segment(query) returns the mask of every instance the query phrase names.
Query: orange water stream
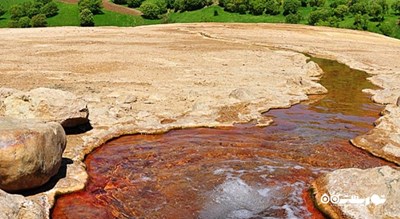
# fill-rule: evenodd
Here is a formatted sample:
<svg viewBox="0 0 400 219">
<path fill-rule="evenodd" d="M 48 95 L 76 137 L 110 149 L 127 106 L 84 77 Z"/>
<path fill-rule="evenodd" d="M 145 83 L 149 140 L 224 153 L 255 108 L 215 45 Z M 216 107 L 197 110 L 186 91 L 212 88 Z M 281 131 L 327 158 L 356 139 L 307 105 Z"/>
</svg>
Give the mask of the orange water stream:
<svg viewBox="0 0 400 219">
<path fill-rule="evenodd" d="M 327 95 L 310 97 L 313 101 L 296 105 L 288 109 L 278 109 L 270 111 L 263 116 L 274 118 L 273 126 L 262 128 L 249 124 L 217 129 L 201 128 L 171 131 L 160 135 L 139 135 L 125 136 L 111 141 L 94 151 L 85 160 L 90 178 L 86 188 L 82 191 L 59 197 L 52 213 L 52 218 L 219 218 L 324 218 L 313 206 L 308 190 L 310 183 L 321 174 L 335 169 L 353 167 L 366 168 L 390 164 L 351 145 L 348 140 L 371 129 L 383 106 L 372 103 L 367 95 L 360 91 L 366 88 L 376 88 L 366 79 L 367 73 L 353 70 L 344 65 L 329 60 L 313 59 L 322 67 L 325 73 L 320 82 L 330 91 Z"/>
</svg>

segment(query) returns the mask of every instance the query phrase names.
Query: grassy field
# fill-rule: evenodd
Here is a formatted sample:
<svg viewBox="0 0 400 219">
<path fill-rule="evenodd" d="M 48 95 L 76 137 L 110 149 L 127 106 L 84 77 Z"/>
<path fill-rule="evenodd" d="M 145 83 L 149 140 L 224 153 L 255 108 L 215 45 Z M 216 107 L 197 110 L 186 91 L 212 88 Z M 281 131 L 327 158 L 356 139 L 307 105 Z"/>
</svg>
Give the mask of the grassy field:
<svg viewBox="0 0 400 219">
<path fill-rule="evenodd" d="M 104 13 L 99 15 L 95 15 L 95 26 L 133 26 L 164 23 L 182 23 L 205 22 L 232 22 L 255 23 L 285 23 L 285 18 L 282 13 L 274 16 L 264 15 L 255 16 L 250 14 L 242 14 L 226 12 L 224 9 L 218 6 L 211 6 L 199 10 L 187 12 L 172 12 L 166 15 L 164 15 L 162 19 L 154 20 L 145 19 L 141 17 L 122 14 L 110 11 L 103 10 Z M 48 19 L 48 26 L 79 26 L 79 13 L 77 5 L 57 2 L 60 11 L 58 15 Z M 394 29 L 392 36 L 400 39 L 400 27 L 397 23 L 400 17 L 395 15 L 391 9 L 385 17 L 385 22 L 389 22 Z M 308 17 L 313 8 L 309 7 L 303 7 L 298 11 L 302 16 L 301 24 L 308 24 Z M 354 17 L 349 14 L 343 21 L 339 22 L 339 28 L 353 28 Z M 1 4 L 7 8 L 14 4 L 23 2 L 29 0 L 1 0 Z M 369 22 L 368 27 L 369 31 L 380 33 L 379 26 L 379 22 Z M 0 27 L 7 27 L 10 20 L 10 16 L 7 12 L 0 20 Z M 326 3 L 327 6 L 335 0 L 328 0 Z M 386 0 L 390 5 L 396 0 Z"/>
</svg>

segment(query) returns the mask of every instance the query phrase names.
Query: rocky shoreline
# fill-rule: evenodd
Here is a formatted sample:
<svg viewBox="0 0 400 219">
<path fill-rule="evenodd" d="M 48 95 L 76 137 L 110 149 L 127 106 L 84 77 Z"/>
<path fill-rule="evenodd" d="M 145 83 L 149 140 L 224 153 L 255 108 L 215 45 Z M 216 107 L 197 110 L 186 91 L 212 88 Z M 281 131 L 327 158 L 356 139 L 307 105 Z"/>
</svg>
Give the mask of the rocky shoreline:
<svg viewBox="0 0 400 219">
<path fill-rule="evenodd" d="M 62 121 L 54 118 L 43 119 L 26 108 L 18 108 L 20 99 L 29 105 L 44 106 L 42 101 L 26 101 L 22 98 L 41 99 L 35 97 L 35 88 L 48 87 L 47 93 L 51 95 L 66 91 L 76 96 L 77 108 L 64 109 L 80 119 L 71 121 L 83 121 L 88 118 L 93 129 L 82 133 L 67 136 L 67 146 L 62 157 L 71 159 L 71 163 L 64 163 L 66 174 L 50 190 L 25 197 L 27 203 L 31 200 L 45 210 L 35 218 L 47 217 L 57 195 L 79 190 L 84 187 L 87 177 L 82 161 L 87 153 L 111 139 L 125 134 L 146 133 L 160 133 L 179 128 L 228 126 L 236 122 L 256 121 L 260 125 L 268 125 L 271 121 L 262 119 L 261 113 L 273 108 L 287 107 L 306 99 L 308 94 L 319 94 L 327 91 L 316 82 L 322 71 L 312 62 L 306 62 L 307 57 L 297 52 L 303 52 L 322 57 L 336 59 L 352 67 L 375 75 L 370 80 L 385 89 L 371 92 L 376 102 L 387 104 L 386 115 L 379 120 L 379 125 L 368 134 L 354 139 L 353 143 L 389 160 L 396 162 L 399 158 L 397 153 L 400 143 L 396 99 L 400 94 L 396 86 L 400 81 L 400 67 L 396 60 L 400 52 L 400 41 L 369 33 L 318 27 L 264 24 L 193 24 L 179 25 L 175 24 L 132 28 L 52 28 L 28 30 L 3 29 L 0 35 L 6 43 L 11 35 L 13 45 L 0 44 L 13 55 L 2 55 L 3 62 L 0 66 L 5 75 L 0 81 L 0 86 L 12 88 L 0 94 L 0 116 L 17 117 L 26 115 L 47 121 Z M 13 213 L 7 216 L 18 218 L 23 205 L 15 205 Z M 55 97 L 53 103 L 46 103 L 45 106 L 58 106 L 60 98 Z M 370 54 L 377 51 L 392 51 L 375 56 Z M 75 106 L 65 102 L 59 106 Z M 398 198 L 400 188 L 393 194 Z M 40 111 L 52 112 L 37 106 Z M 383 146 L 373 151 L 378 144 Z M 9 195 L 4 195 L 4 200 L 8 200 Z M 124 54 L 137 59 L 126 58 Z M 22 62 L 16 67 L 15 61 Z M 334 35 L 338 41 L 330 39 Z M 21 61 L 21 57 L 26 57 L 26 61 Z M 38 64 L 32 68 L 32 62 Z M 27 78 L 22 81 L 15 78 Z M 393 174 L 395 180 L 398 175 Z"/>
</svg>

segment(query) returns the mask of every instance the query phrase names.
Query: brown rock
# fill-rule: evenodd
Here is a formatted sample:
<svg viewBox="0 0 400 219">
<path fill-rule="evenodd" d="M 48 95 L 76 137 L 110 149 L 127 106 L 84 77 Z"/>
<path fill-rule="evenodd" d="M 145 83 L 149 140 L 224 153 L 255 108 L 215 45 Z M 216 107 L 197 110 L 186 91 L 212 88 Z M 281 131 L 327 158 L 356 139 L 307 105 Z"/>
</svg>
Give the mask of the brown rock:
<svg viewBox="0 0 400 219">
<path fill-rule="evenodd" d="M 41 206 L 34 202 L 28 199 L 21 195 L 15 195 L 9 194 L 1 190 L 0 191 L 0 218 L 5 219 L 9 218 L 12 219 L 37 219 L 46 218 L 46 214 L 44 210 Z"/>
<path fill-rule="evenodd" d="M 396 102 L 396 106 L 400 107 L 400 96 L 399 96 Z"/>
<path fill-rule="evenodd" d="M 378 219 L 383 218 L 400 218 L 400 206 L 398 202 L 400 199 L 400 170 L 385 166 L 363 170 L 354 168 L 337 170 L 327 174 L 317 179 L 312 185 L 314 192 L 315 200 L 318 207 L 320 209 L 332 218 L 374 218 Z"/>
<path fill-rule="evenodd" d="M 87 123 L 89 114 L 87 105 L 84 101 L 79 99 L 73 94 L 69 92 L 60 90 L 45 88 L 37 88 L 25 93 L 17 92 L 7 97 L 4 101 L 5 111 L 4 115 L 8 117 L 12 117 L 20 119 L 38 119 L 44 121 L 50 121 L 59 122 L 63 127 L 68 128 L 73 127 Z"/>
<path fill-rule="evenodd" d="M 62 156 L 66 143 L 65 133 L 60 124 L 54 122 L 46 123 L 2 118 L 0 121 L 0 188 L 7 191 L 13 191 L 27 189 L 40 186 L 47 182 L 51 177 L 57 173 L 61 164 Z"/>
</svg>

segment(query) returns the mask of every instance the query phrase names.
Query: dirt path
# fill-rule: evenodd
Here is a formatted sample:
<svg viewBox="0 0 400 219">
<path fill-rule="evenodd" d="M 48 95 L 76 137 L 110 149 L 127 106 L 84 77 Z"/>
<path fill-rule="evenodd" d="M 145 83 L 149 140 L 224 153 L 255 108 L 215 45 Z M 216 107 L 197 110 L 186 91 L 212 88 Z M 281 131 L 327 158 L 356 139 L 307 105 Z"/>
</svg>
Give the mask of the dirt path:
<svg viewBox="0 0 400 219">
<path fill-rule="evenodd" d="M 104 0 L 102 1 L 103 3 L 104 9 L 119 13 L 131 15 L 135 16 L 139 16 L 143 14 L 138 10 L 115 4 L 111 2 L 108 0 Z M 77 4 L 79 0 L 58 0 L 58 1 L 66 3 Z"/>
</svg>

